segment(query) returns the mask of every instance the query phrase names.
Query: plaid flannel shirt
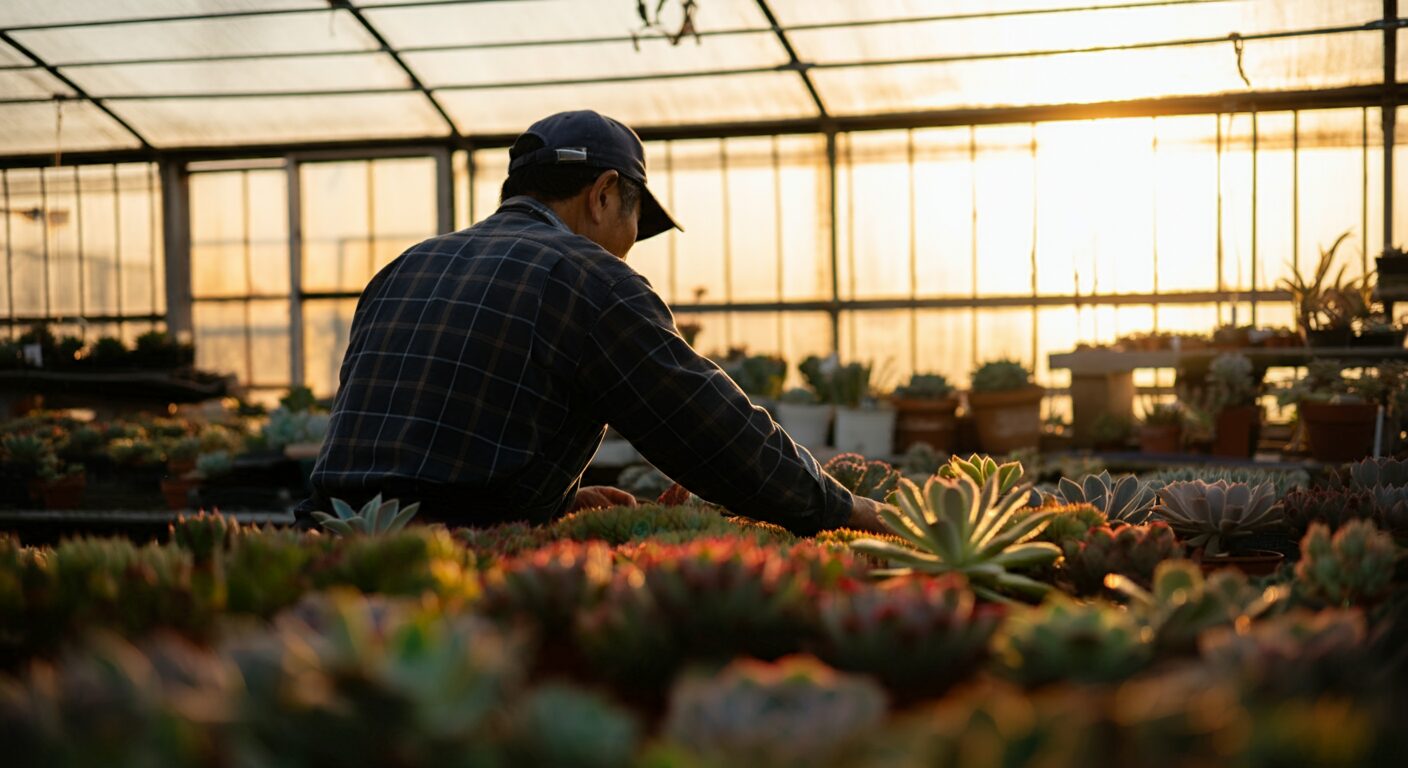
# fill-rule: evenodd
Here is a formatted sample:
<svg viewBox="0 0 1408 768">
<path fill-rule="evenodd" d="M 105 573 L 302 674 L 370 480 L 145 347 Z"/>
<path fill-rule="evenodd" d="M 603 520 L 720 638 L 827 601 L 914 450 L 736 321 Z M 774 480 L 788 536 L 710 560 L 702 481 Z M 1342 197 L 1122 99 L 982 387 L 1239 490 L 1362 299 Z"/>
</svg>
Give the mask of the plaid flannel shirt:
<svg viewBox="0 0 1408 768">
<path fill-rule="evenodd" d="M 716 365 L 693 350 L 678 333 L 671 313 L 644 277 L 588 239 L 570 232 L 547 206 L 529 197 L 508 199 L 494 215 L 469 229 L 423 241 L 387 266 L 365 288 L 355 312 L 327 438 L 312 475 L 314 495 L 301 509 L 326 508 L 331 497 L 360 503 L 378 492 L 423 504 L 430 517 L 456 523 L 483 524 L 513 519 L 541 522 L 561 515 L 572 502 L 584 471 L 601 444 L 608 422 L 648 460 L 698 496 L 749 517 L 774 522 L 801 533 L 841 526 L 850 513 L 854 497 L 823 472 L 809 451 L 799 446 Z"/>
</svg>

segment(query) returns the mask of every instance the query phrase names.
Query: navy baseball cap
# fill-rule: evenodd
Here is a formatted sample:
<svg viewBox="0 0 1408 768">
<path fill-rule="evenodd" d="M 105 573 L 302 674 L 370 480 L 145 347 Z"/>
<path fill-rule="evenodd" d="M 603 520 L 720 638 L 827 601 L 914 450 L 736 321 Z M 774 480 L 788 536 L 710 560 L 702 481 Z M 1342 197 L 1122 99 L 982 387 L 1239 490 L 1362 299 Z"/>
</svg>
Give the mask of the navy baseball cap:
<svg viewBox="0 0 1408 768">
<path fill-rule="evenodd" d="M 671 229 L 684 230 L 657 200 L 646 183 L 646 169 L 643 143 L 632 129 L 620 122 L 591 110 L 582 110 L 556 113 L 536 122 L 520 135 L 515 144 L 525 136 L 534 136 L 542 142 L 543 147 L 511 157 L 509 175 L 523 168 L 539 165 L 576 164 L 613 170 L 640 184 L 643 190 L 637 240 L 641 241 Z"/>
</svg>

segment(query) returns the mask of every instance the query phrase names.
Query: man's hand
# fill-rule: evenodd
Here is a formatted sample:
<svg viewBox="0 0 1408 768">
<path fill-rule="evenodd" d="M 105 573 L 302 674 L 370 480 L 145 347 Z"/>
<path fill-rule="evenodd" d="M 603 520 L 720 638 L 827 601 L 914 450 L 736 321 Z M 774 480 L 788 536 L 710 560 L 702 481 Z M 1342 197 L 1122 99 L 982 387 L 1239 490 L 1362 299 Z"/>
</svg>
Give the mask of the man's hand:
<svg viewBox="0 0 1408 768">
<path fill-rule="evenodd" d="M 585 509 L 616 506 L 636 507 L 639 503 L 633 495 L 623 490 L 608 486 L 586 486 L 578 489 L 575 499 L 567 513 L 572 513 Z"/>
<path fill-rule="evenodd" d="M 892 507 L 862 496 L 854 496 L 855 502 L 850 516 L 845 523 L 845 527 L 873 533 L 891 533 L 881 520 L 878 513 L 882 507 L 893 509 Z"/>
</svg>

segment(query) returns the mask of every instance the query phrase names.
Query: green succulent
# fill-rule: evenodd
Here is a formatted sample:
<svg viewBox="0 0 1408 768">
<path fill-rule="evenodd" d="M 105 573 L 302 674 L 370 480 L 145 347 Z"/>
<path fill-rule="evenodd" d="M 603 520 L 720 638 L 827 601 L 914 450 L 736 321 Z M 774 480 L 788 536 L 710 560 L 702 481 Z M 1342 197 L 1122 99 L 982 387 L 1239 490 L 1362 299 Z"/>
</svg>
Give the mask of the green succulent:
<svg viewBox="0 0 1408 768">
<path fill-rule="evenodd" d="M 1285 520 L 1271 483 L 1266 482 L 1254 487 L 1241 483 L 1231 484 L 1224 480 L 1214 483 L 1195 481 L 1173 483 L 1158 491 L 1159 503 L 1154 510 L 1154 516 L 1168 523 L 1189 547 L 1202 547 L 1207 558 L 1224 555 L 1236 545 L 1238 538 L 1260 533 L 1282 531 L 1285 527 Z"/>
<path fill-rule="evenodd" d="M 1275 498 L 1279 499 L 1295 488 L 1310 487 L 1309 474 L 1303 469 L 1279 470 L 1238 467 L 1196 466 L 1162 470 L 1147 475 L 1143 478 L 1155 492 L 1173 483 L 1180 482 L 1202 481 L 1210 483 L 1225 481 L 1230 484 L 1240 483 L 1255 486 L 1269 482 L 1273 486 Z"/>
<path fill-rule="evenodd" d="M 763 542 L 785 543 L 795 539 L 793 535 L 776 525 L 726 516 L 716 509 L 699 506 L 663 506 L 656 504 L 643 504 L 636 507 L 611 507 L 582 510 L 555 521 L 547 529 L 549 536 L 578 541 L 600 540 L 615 545 L 650 539 L 672 539 L 680 541 L 696 538 L 733 535 L 744 536 Z"/>
<path fill-rule="evenodd" d="M 583 768 L 615 768 L 632 764 L 641 732 L 641 726 L 629 712 L 613 704 L 600 695 L 562 684 L 549 683 L 531 691 L 514 706 L 509 717 L 506 751 L 510 764 L 524 766 L 579 766 Z"/>
<path fill-rule="evenodd" d="M 993 606 L 978 606 L 961 575 L 949 575 L 937 579 L 919 576 L 897 579 L 824 593 L 820 599 L 821 632 L 817 655 L 830 665 L 845 671 L 874 675 L 892 690 L 933 697 L 973 672 L 986 654 L 988 642 L 1000 621 L 1000 611 Z"/>
<path fill-rule="evenodd" d="M 599 542 L 582 543 L 568 541 L 553 543 L 505 562 L 486 577 L 480 609 L 487 615 L 504 619 L 525 619 L 537 630 L 540 641 L 551 642 L 569 637 L 576 613 L 595 607 L 611 580 L 613 569 L 611 548 Z"/>
<path fill-rule="evenodd" d="M 991 478 L 997 477 L 999 495 L 1004 497 L 1016 488 L 1024 473 L 1024 469 L 1020 461 L 1011 461 L 1000 464 L 989 455 L 973 454 L 966 459 L 956 456 L 950 457 L 948 463 L 940 467 L 937 472 L 938 476 L 945 479 L 955 479 L 961 476 L 968 477 L 977 485 L 982 486 Z"/>
<path fill-rule="evenodd" d="M 1313 523 L 1323 523 L 1333 532 L 1349 521 L 1374 518 L 1379 510 L 1378 499 L 1373 491 L 1341 488 L 1328 489 L 1296 489 L 1287 494 L 1282 500 L 1281 504 L 1288 531 L 1296 537 L 1303 536 Z"/>
<path fill-rule="evenodd" d="M 452 533 L 455 540 L 470 551 L 475 556 L 477 568 L 484 569 L 494 566 L 502 559 L 511 558 L 532 550 L 548 542 L 550 537 L 545 529 L 518 522 L 479 528 L 456 528 Z"/>
<path fill-rule="evenodd" d="M 42 439 L 32 434 L 9 434 L 0 440 L 0 457 L 3 457 L 4 462 L 22 472 L 36 473 L 46 457 L 52 453 L 51 447 Z"/>
<path fill-rule="evenodd" d="M 114 337 L 101 337 L 93 344 L 87 356 L 94 366 L 104 368 L 114 368 L 126 365 L 129 351 L 123 341 Z"/>
<path fill-rule="evenodd" d="M 1202 658 L 1214 672 L 1240 682 L 1244 689 L 1273 699 L 1291 696 L 1324 696 L 1332 692 L 1350 695 L 1363 693 L 1354 685 L 1359 676 L 1350 673 L 1363 662 L 1368 631 L 1364 614 L 1356 609 L 1332 609 L 1317 611 L 1297 609 L 1244 626 L 1223 626 L 1207 631 L 1199 641 Z"/>
<path fill-rule="evenodd" d="M 907 542 L 909 547 L 876 540 L 862 540 L 851 544 L 857 551 L 889 561 L 895 568 L 876 572 L 880 575 L 963 573 L 975 593 L 989 600 L 1006 601 L 1002 593 L 1014 593 L 1026 598 L 1044 596 L 1051 586 L 1011 571 L 1051 565 L 1060 556 L 1060 549 L 1051 543 L 1028 541 L 1038 535 L 1053 515 L 1039 510 L 1015 517 L 1028 496 L 1025 488 L 1002 494 L 1003 478 L 995 472 L 980 486 L 966 474 L 955 479 L 931 478 L 922 489 L 905 479 L 891 499 L 898 508 L 881 507 L 880 516 L 887 528 Z"/>
<path fill-rule="evenodd" d="M 771 399 L 777 399 L 781 394 L 787 370 L 787 363 L 783 358 L 769 355 L 749 355 L 726 362 L 723 366 L 725 371 L 746 394 Z"/>
<path fill-rule="evenodd" d="M 710 764 L 793 767 L 822 765 L 838 761 L 847 748 L 879 726 L 888 709 L 883 691 L 870 679 L 838 673 L 809 657 L 791 657 L 772 663 L 738 659 L 713 676 L 693 675 L 682 678 L 671 691 L 669 710 L 663 729 L 664 737 Z"/>
<path fill-rule="evenodd" d="M 1389 532 L 1401 543 L 1408 543 L 1408 486 L 1380 487 L 1373 491 L 1377 507 L 1375 519 L 1381 528 Z"/>
<path fill-rule="evenodd" d="M 1131 609 L 1154 633 L 1154 642 L 1161 651 L 1184 653 L 1195 650 L 1198 638 L 1204 632 L 1214 627 L 1229 626 L 1257 618 L 1287 597 L 1290 591 L 1284 586 L 1274 586 L 1264 590 L 1253 587 L 1239 570 L 1221 569 L 1205 577 L 1198 564 L 1184 560 L 1167 560 L 1155 566 L 1151 590 L 1146 590 L 1130 578 L 1115 573 L 1107 577 L 1106 584 L 1130 600 Z"/>
<path fill-rule="evenodd" d="M 1142 482 L 1134 475 L 1123 475 L 1113 478 L 1107 470 L 1096 474 L 1088 474 L 1078 480 L 1062 477 L 1059 482 L 1054 496 L 1065 504 L 1089 503 L 1102 512 L 1109 521 L 1136 524 L 1147 522 L 1157 501 L 1156 492 L 1147 484 Z"/>
<path fill-rule="evenodd" d="M 229 612 L 268 617 L 297 602 L 312 586 L 308 571 L 311 562 L 321 555 L 311 540 L 291 529 L 256 528 L 244 529 L 231 543 L 225 562 L 227 604 Z"/>
<path fill-rule="evenodd" d="M 854 453 L 842 453 L 834 457 L 824 465 L 824 470 L 841 485 L 856 495 L 884 502 L 898 486 L 901 475 L 883 461 L 868 461 L 861 455 Z"/>
<path fill-rule="evenodd" d="M 1372 604 L 1387 596 L 1396 564 L 1402 555 L 1392 538 L 1376 528 L 1372 522 L 1365 520 L 1353 520 L 1344 524 L 1332 535 L 1328 527 L 1320 523 L 1312 524 L 1301 542 L 1301 558 L 1294 567 L 1297 579 L 1310 597 L 1334 605 Z"/>
<path fill-rule="evenodd" d="M 895 396 L 901 398 L 927 400 L 941 400 L 952 396 L 955 390 L 954 386 L 941 374 L 934 374 L 914 373 L 907 384 L 896 389 Z"/>
<path fill-rule="evenodd" d="M 429 592 L 444 597 L 468 597 L 478 592 L 478 582 L 467 552 L 456 544 L 448 532 L 441 526 L 423 526 L 376 536 L 355 536 L 339 539 L 329 554 L 311 574 L 315 586 L 322 588 L 344 585 L 354 587 L 365 593 L 416 596 Z"/>
<path fill-rule="evenodd" d="M 1381 487 L 1397 487 L 1408 486 L 1408 460 L 1396 459 L 1390 457 L 1368 458 L 1349 465 L 1349 478 L 1351 487 L 1366 490 L 1371 490 Z"/>
<path fill-rule="evenodd" d="M 1111 682 L 1124 679 L 1144 667 L 1152 659 L 1151 637 L 1131 613 L 1118 606 L 1101 601 L 1079 603 L 1054 592 L 1038 607 L 1019 610 L 1008 617 L 995 641 L 995 657 L 1002 671 L 1024 686 L 1034 687 L 1061 680 L 1084 682 Z"/>
<path fill-rule="evenodd" d="M 239 523 L 235 520 L 224 516 L 217 512 L 208 513 L 203 510 L 192 516 L 179 515 L 176 521 L 169 525 L 170 542 L 191 552 L 197 564 L 210 563 L 218 553 L 223 553 L 230 545 L 239 532 Z"/>
<path fill-rule="evenodd" d="M 1095 595 L 1104 591 L 1107 575 L 1117 574 L 1145 588 L 1152 586 L 1156 568 L 1159 564 L 1182 556 L 1182 547 L 1167 524 L 1159 522 L 1142 525 L 1099 526 L 1092 528 L 1080 539 L 1067 540 L 1063 545 L 1063 571 L 1079 595 Z"/>
<path fill-rule="evenodd" d="M 1032 375 L 1030 370 L 1016 360 L 999 360 L 982 364 L 976 369 L 971 378 L 971 389 L 976 392 L 995 392 L 1017 390 L 1032 386 Z"/>
<path fill-rule="evenodd" d="M 822 403 L 821 399 L 815 391 L 806 388 L 797 387 L 788 389 L 781 394 L 778 401 L 785 403 L 799 405 L 812 405 Z"/>
<path fill-rule="evenodd" d="M 341 499 L 332 499 L 332 504 L 336 517 L 320 511 L 314 511 L 313 516 L 323 528 L 342 535 L 351 536 L 360 534 L 379 535 L 398 532 L 412 520 L 419 509 L 419 503 L 411 504 L 401 510 L 399 501 L 394 499 L 383 502 L 381 494 L 377 495 L 355 512 L 350 505 Z"/>
<path fill-rule="evenodd" d="M 919 482 L 938 472 L 942 466 L 946 463 L 944 457 L 932 446 L 925 442 L 916 442 L 909 448 L 901 459 L 900 467 L 904 475 L 912 478 L 919 477 Z"/>
<path fill-rule="evenodd" d="M 1017 519 L 1037 511 L 1050 514 L 1050 520 L 1037 536 L 1036 540 L 1049 542 L 1063 548 L 1068 542 L 1084 540 L 1088 532 L 1097 527 L 1104 526 L 1109 522 L 1101 511 L 1088 503 L 1062 504 L 1046 504 L 1040 507 L 1024 507 L 1017 512 Z"/>
</svg>

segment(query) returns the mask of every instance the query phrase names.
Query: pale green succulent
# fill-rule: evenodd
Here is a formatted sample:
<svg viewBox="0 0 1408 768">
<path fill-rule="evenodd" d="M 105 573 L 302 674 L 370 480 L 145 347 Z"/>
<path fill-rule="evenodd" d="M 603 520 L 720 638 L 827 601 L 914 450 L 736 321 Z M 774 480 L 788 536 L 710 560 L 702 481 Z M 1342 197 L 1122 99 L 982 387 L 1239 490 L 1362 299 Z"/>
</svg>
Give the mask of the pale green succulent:
<svg viewBox="0 0 1408 768">
<path fill-rule="evenodd" d="M 1224 480 L 1213 483 L 1198 481 L 1172 483 L 1158 492 L 1159 503 L 1154 510 L 1155 516 L 1166 521 L 1189 547 L 1203 547 L 1205 556 L 1214 557 L 1226 554 L 1235 539 L 1258 533 L 1280 531 L 1286 524 L 1272 483 L 1266 482 L 1253 487 L 1243 483 L 1229 483 Z"/>
<path fill-rule="evenodd" d="M 1031 541 L 1051 519 L 1050 511 L 1037 510 L 1020 516 L 1015 513 L 1024 506 L 1029 492 L 1023 486 L 1003 495 L 1003 477 L 993 472 L 981 486 L 966 474 L 954 479 L 933 477 L 921 488 L 904 478 L 890 499 L 898 508 L 881 507 L 880 516 L 884 524 L 911 546 L 907 547 L 872 539 L 853 542 L 853 549 L 889 562 L 896 567 L 876 572 L 880 575 L 963 572 L 975 593 L 989 600 L 1008 602 L 1003 591 L 1038 598 L 1050 591 L 1050 585 L 1009 571 L 1053 564 L 1061 552 L 1054 544 Z"/>
<path fill-rule="evenodd" d="M 1024 473 L 1024 466 L 1016 460 L 1000 464 L 989 455 L 972 454 L 966 460 L 956 455 L 949 458 L 949 462 L 939 468 L 937 473 L 940 478 L 953 479 L 962 476 L 968 477 L 977 485 L 982 486 L 991 477 L 997 477 L 999 485 L 999 496 L 1005 496 L 1014 489 Z"/>
<path fill-rule="evenodd" d="M 359 534 L 376 535 L 397 532 L 406 526 L 419 510 L 419 503 L 414 503 L 401 510 L 399 500 L 392 499 L 383 502 L 382 497 L 380 493 L 355 512 L 350 505 L 341 499 L 333 499 L 332 503 L 336 516 L 315 510 L 312 515 L 325 529 L 343 535 L 355 535 Z"/>
<path fill-rule="evenodd" d="M 1091 682 L 1110 682 L 1122 679 L 1142 668 L 1152 658 L 1151 633 L 1146 632 L 1128 611 L 1103 601 L 1079 603 L 1059 593 L 1053 593 L 1040 607 L 1021 610 L 1008 618 L 995 642 L 997 661 L 1004 672 L 1025 686 L 1036 686 L 1063 679 Z"/>
<path fill-rule="evenodd" d="M 1108 520 L 1136 524 L 1147 523 L 1157 499 L 1154 489 L 1133 475 L 1123 475 L 1113 478 L 1107 470 L 1096 474 L 1089 474 L 1078 480 L 1062 477 L 1053 496 L 1068 504 L 1088 503 L 1104 513 Z"/>
</svg>

